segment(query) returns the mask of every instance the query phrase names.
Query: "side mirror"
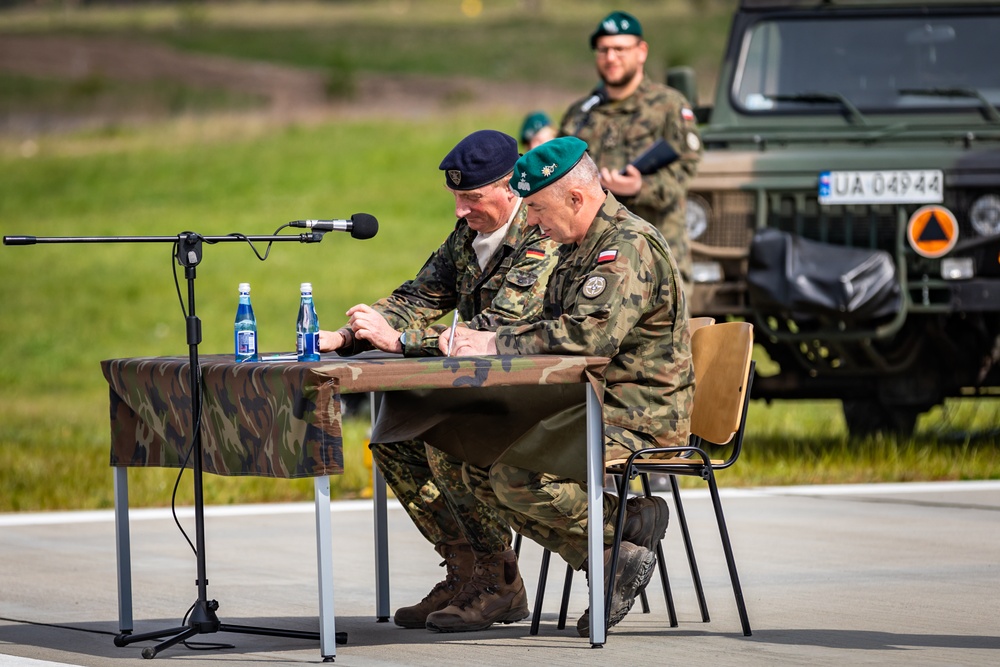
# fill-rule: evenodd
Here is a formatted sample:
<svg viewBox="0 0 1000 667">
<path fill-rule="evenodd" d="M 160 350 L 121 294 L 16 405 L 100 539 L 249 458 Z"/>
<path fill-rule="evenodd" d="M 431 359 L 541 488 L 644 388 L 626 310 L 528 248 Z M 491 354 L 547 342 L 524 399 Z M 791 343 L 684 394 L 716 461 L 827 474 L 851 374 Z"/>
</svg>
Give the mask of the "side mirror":
<svg viewBox="0 0 1000 667">
<path fill-rule="evenodd" d="M 698 107 L 698 99 L 696 79 L 693 68 L 686 66 L 673 67 L 668 69 L 666 77 L 666 85 L 679 91 L 685 96 L 693 107 Z"/>
</svg>

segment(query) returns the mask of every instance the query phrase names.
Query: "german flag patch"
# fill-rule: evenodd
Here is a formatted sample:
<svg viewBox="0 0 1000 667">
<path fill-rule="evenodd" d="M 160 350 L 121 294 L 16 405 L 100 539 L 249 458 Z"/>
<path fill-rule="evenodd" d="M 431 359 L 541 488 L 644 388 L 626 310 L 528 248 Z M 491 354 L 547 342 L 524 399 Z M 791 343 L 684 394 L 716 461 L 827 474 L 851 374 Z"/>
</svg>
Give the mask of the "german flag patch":
<svg viewBox="0 0 1000 667">
<path fill-rule="evenodd" d="M 599 253 L 597 259 L 597 264 L 602 264 L 614 261 L 617 257 L 618 251 L 616 250 L 604 250 Z"/>
<path fill-rule="evenodd" d="M 529 249 L 525 252 L 525 256 L 536 259 L 544 259 L 545 255 L 544 251 L 537 249 Z"/>
</svg>

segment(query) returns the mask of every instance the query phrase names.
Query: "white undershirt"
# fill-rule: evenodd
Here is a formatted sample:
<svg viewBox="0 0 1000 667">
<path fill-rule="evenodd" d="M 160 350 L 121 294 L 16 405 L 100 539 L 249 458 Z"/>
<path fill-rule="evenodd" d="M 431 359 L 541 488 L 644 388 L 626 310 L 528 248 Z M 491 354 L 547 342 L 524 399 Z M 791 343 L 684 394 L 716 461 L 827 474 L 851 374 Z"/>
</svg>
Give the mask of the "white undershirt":
<svg viewBox="0 0 1000 667">
<path fill-rule="evenodd" d="M 472 246 L 476 254 L 478 263 L 481 270 L 485 270 L 486 265 L 499 247 L 503 241 L 512 222 L 520 206 L 521 198 L 519 197 L 516 202 L 510 215 L 506 223 L 499 228 L 491 232 L 486 233 L 478 232 L 476 237 L 472 242 Z"/>
</svg>

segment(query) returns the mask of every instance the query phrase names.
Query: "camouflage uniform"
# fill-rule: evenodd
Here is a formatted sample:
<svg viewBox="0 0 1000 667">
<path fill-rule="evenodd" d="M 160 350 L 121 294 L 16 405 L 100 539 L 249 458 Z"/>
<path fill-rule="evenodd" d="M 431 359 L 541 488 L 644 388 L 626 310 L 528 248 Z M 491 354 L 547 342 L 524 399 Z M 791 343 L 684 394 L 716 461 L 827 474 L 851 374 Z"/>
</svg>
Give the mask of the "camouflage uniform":
<svg viewBox="0 0 1000 667">
<path fill-rule="evenodd" d="M 498 328 L 496 339 L 498 354 L 568 354 L 612 357 L 605 374 L 604 412 L 606 457 L 614 457 L 644 447 L 681 445 L 687 442 L 694 383 L 686 309 L 677 267 L 657 229 L 631 213 L 610 194 L 579 246 L 562 246 L 560 262 L 549 281 L 542 321 Z M 580 482 L 498 463 L 488 470 L 465 465 L 466 478 L 478 497 L 495 508 L 517 530 L 564 557 L 575 569 L 582 566 L 587 554 L 587 490 Z M 605 538 L 610 543 L 617 498 L 605 493 Z M 534 436 L 530 430 L 519 442 Z M 574 408 L 583 419 L 583 407 Z"/>
<path fill-rule="evenodd" d="M 472 328 L 492 330 L 503 324 L 534 319 L 540 315 L 545 287 L 557 259 L 555 252 L 559 245 L 526 223 L 525 206 L 519 206 L 505 238 L 484 269 L 480 269 L 472 243 L 477 234 L 461 219 L 446 241 L 429 258 L 416 277 L 400 286 L 389 296 L 372 305 L 396 329 L 406 331 L 405 356 L 436 355 L 440 326 L 428 326 L 454 308 Z M 510 548 L 510 528 L 490 509 L 475 498 L 462 480 L 461 461 L 419 440 L 371 444 L 372 454 L 388 484 L 422 534 L 432 543 L 469 542 L 477 552 L 497 553 Z M 348 328 L 340 330 L 353 342 L 337 352 L 346 356 L 371 348 L 366 341 L 355 339 Z"/>
<path fill-rule="evenodd" d="M 587 142 L 589 153 L 599 167 L 618 172 L 661 138 L 665 139 L 679 156 L 675 162 L 653 174 L 644 176 L 641 190 L 634 196 L 620 198 L 622 204 L 638 216 L 656 226 L 667 241 L 687 287 L 691 279 L 691 253 L 685 217 L 685 200 L 688 181 L 694 176 L 702 153 L 702 146 L 690 104 L 680 92 L 644 77 L 636 91 L 625 99 L 597 105 L 588 112 L 581 111 L 582 100 L 572 105 L 564 115 L 560 127 L 560 136 L 575 136 Z"/>
</svg>

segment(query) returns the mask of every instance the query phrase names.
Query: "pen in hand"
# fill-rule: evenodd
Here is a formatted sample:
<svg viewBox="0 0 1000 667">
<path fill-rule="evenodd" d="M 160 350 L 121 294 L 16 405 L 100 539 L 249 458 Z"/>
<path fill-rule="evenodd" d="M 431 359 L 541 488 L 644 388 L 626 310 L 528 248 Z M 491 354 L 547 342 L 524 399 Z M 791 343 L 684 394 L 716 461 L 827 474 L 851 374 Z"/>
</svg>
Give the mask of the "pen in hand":
<svg viewBox="0 0 1000 667">
<path fill-rule="evenodd" d="M 457 308 L 454 312 L 453 322 L 451 326 L 446 356 L 450 357 L 452 353 L 454 342 L 456 328 L 459 320 L 459 314 Z"/>
</svg>

